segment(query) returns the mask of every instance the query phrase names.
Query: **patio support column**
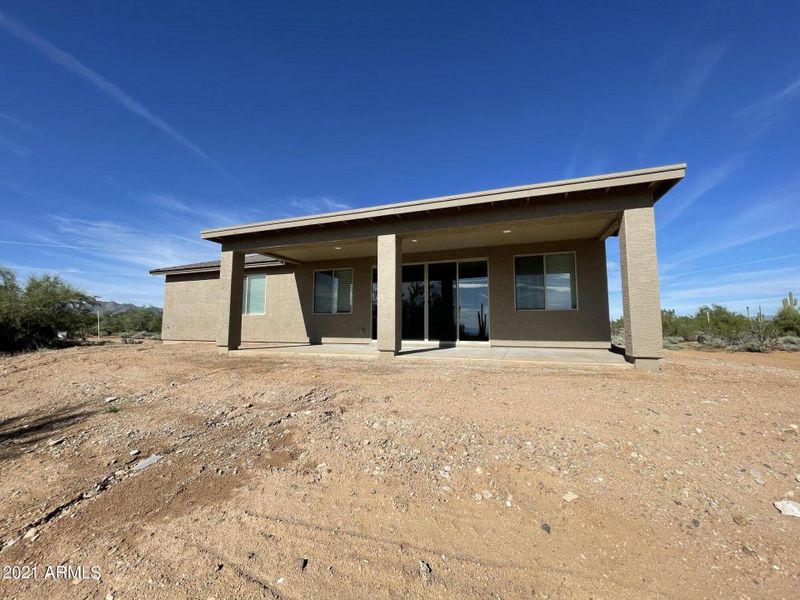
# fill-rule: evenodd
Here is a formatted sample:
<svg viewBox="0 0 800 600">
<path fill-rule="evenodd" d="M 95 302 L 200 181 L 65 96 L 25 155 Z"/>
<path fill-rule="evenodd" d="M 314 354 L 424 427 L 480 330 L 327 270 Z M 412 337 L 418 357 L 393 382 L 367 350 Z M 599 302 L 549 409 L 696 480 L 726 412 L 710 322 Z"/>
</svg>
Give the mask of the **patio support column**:
<svg viewBox="0 0 800 600">
<path fill-rule="evenodd" d="M 378 277 L 377 292 L 377 344 L 380 355 L 390 357 L 398 353 L 401 347 L 401 312 L 400 308 L 401 296 L 401 240 L 397 234 L 389 234 L 377 236 L 377 273 Z"/>
<path fill-rule="evenodd" d="M 625 358 L 636 367 L 651 370 L 658 370 L 663 352 L 661 313 L 656 252 L 654 211 L 653 206 L 624 210 L 621 220 L 619 231 L 620 265 L 621 272 L 625 338 Z"/>
<path fill-rule="evenodd" d="M 219 349 L 224 351 L 238 349 L 241 343 L 241 335 L 244 277 L 244 260 L 245 256 L 243 252 L 227 251 L 223 250 L 221 254 L 220 269 L 220 299 L 219 328 L 217 342 Z"/>
</svg>

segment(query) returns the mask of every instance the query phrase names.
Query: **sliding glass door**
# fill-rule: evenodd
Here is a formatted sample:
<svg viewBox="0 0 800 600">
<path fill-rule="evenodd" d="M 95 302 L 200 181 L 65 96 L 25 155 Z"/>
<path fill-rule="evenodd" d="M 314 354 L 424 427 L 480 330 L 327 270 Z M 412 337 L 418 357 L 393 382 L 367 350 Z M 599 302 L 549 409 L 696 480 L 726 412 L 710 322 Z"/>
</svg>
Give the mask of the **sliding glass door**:
<svg viewBox="0 0 800 600">
<path fill-rule="evenodd" d="M 451 342 L 457 340 L 456 318 L 457 296 L 457 263 L 453 262 L 428 264 L 428 340 Z"/>
<path fill-rule="evenodd" d="M 460 262 L 458 266 L 459 341 L 489 341 L 489 319 L 488 266 L 486 261 L 475 261 L 473 262 Z"/>
<path fill-rule="evenodd" d="M 416 265 L 406 265 L 402 267 L 401 299 L 402 303 L 402 340 L 425 340 L 425 264 Z"/>
<path fill-rule="evenodd" d="M 467 341 L 489 341 L 489 312 L 488 263 L 484 260 L 406 265 L 402 266 L 401 288 L 402 340 L 426 340 L 444 342 Z M 371 292 L 372 308 L 372 338 L 377 340 L 377 269 L 373 267 Z"/>
</svg>

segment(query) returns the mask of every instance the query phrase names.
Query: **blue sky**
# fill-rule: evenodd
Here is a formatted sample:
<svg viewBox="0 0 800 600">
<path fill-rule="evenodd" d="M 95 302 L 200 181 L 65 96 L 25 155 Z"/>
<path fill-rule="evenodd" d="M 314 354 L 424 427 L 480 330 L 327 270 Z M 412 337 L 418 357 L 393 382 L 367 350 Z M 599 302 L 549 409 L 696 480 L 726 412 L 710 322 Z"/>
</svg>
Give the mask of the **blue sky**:
<svg viewBox="0 0 800 600">
<path fill-rule="evenodd" d="M 345 3 L 60 2 L 0 0 L 0 264 L 15 268 L 22 278 L 45 271 L 57 273 L 103 299 L 161 305 L 163 281 L 146 274 L 153 267 L 217 258 L 218 246 L 198 239 L 201 228 L 687 161 L 688 177 L 656 206 L 663 307 L 689 313 L 702 303 L 719 302 L 741 311 L 761 305 L 770 314 L 789 289 L 800 292 L 800 57 L 800 2 L 631 2 L 599 3 L 461 2 Z M 608 242 L 612 317 L 621 314 L 616 238 Z"/>
</svg>

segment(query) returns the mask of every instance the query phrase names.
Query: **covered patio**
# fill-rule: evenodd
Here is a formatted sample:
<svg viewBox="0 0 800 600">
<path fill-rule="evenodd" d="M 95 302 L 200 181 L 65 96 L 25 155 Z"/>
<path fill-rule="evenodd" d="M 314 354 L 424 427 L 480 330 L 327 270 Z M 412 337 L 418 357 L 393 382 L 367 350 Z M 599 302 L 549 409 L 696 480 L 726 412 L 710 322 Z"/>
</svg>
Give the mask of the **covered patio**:
<svg viewBox="0 0 800 600">
<path fill-rule="evenodd" d="M 657 369 L 663 352 L 653 205 L 685 175 L 685 164 L 500 189 L 205 230 L 202 238 L 220 244 L 220 263 L 163 268 L 152 273 L 166 275 L 164 340 L 213 341 L 225 352 L 250 346 L 291 347 L 297 352 L 323 352 L 405 358 L 413 356 L 535 360 L 567 359 L 612 364 L 621 360 L 611 349 L 605 240 L 618 236 L 625 334 L 625 359 L 639 368 Z"/>
</svg>

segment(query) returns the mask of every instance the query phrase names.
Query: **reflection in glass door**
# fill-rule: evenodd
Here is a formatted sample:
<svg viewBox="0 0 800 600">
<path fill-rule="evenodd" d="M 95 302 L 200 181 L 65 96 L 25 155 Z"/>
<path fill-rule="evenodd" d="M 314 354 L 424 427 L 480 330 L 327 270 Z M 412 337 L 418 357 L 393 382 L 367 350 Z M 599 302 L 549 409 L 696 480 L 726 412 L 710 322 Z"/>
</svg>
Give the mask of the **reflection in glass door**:
<svg viewBox="0 0 800 600">
<path fill-rule="evenodd" d="M 371 336 L 372 340 L 377 340 L 377 268 L 373 266 L 372 271 L 371 296 L 371 309 L 372 313 Z"/>
<path fill-rule="evenodd" d="M 488 285 L 488 266 L 486 261 L 475 261 L 473 262 L 460 262 L 458 266 L 458 285 L 459 317 L 458 332 L 460 341 L 489 341 L 489 308 Z"/>
<path fill-rule="evenodd" d="M 457 333 L 456 325 L 457 287 L 456 282 L 457 276 L 457 262 L 448 263 L 429 263 L 428 268 L 428 340 L 455 342 Z"/>
<path fill-rule="evenodd" d="M 402 305 L 402 340 L 425 340 L 425 267 L 422 263 L 416 265 L 406 265 L 402 267 L 401 299 Z"/>
</svg>

